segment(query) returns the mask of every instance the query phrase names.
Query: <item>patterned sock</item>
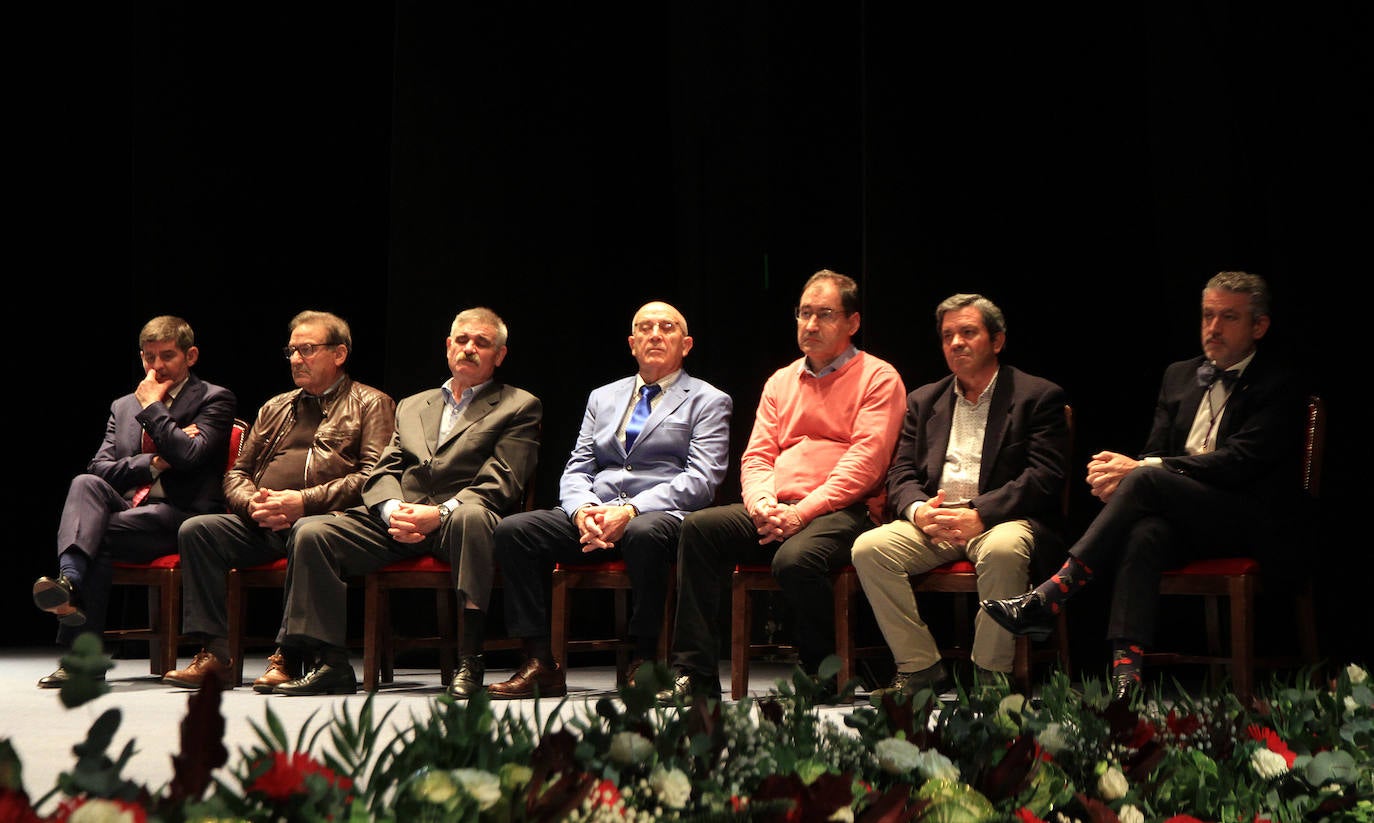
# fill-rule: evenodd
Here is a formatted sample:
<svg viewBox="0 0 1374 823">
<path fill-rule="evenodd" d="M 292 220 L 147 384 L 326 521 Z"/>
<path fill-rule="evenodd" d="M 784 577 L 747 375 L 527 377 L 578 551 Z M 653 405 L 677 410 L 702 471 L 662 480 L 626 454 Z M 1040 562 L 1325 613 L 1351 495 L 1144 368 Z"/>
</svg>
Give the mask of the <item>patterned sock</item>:
<svg viewBox="0 0 1374 823">
<path fill-rule="evenodd" d="M 63 552 L 59 557 L 59 575 L 67 577 L 72 584 L 80 588 L 83 576 L 89 564 L 89 559 L 85 553 L 76 548 L 72 547 Z"/>
<path fill-rule="evenodd" d="M 1138 686 L 1142 681 L 1142 668 L 1144 649 L 1141 645 L 1119 641 L 1114 644 L 1112 655 L 1112 676 L 1114 682 L 1119 682 L 1124 679 L 1132 680 Z"/>
<path fill-rule="evenodd" d="M 1089 582 L 1093 575 L 1092 570 L 1077 557 L 1070 555 L 1059 571 L 1034 590 L 1054 614 L 1059 613 L 1061 604 Z"/>
</svg>

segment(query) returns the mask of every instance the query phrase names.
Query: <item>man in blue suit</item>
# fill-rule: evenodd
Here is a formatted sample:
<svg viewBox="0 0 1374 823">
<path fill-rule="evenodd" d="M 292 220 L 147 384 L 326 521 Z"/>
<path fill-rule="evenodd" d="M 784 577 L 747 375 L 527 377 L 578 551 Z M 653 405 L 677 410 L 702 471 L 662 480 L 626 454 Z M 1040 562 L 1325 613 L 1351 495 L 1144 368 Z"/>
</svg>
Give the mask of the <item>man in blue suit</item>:
<svg viewBox="0 0 1374 823">
<path fill-rule="evenodd" d="M 230 432 L 236 411 L 236 397 L 227 389 L 202 381 L 191 370 L 199 358 L 192 328 L 180 317 L 158 316 L 146 323 L 138 338 L 145 375 L 132 392 L 113 401 L 102 444 L 86 469 L 70 485 L 57 536 L 58 577 L 40 577 L 33 587 L 34 604 L 58 618 L 58 643 L 67 647 L 80 632 L 102 633 L 115 560 L 143 563 L 176 551 L 178 527 L 190 516 L 224 510 L 222 487 Z M 61 667 L 38 682 L 41 688 L 58 688 L 68 680 L 66 669 Z"/>
<path fill-rule="evenodd" d="M 662 612 L 682 520 L 687 513 L 710 505 L 726 472 L 732 400 L 727 394 L 681 369 L 693 343 L 684 316 L 668 303 L 650 302 L 635 313 L 628 342 L 639 373 L 593 390 L 590 395 L 579 435 L 561 478 L 559 508 L 517 514 L 504 519 L 495 530 L 496 556 L 502 571 L 507 628 L 511 636 L 523 638 L 527 661 L 510 679 L 487 688 L 493 699 L 513 699 L 566 694 L 565 670 L 552 656 L 546 598 L 553 563 L 604 562 L 623 557 L 634 589 L 629 629 L 636 646 L 630 676 L 641 662 L 656 658 Z"/>
</svg>

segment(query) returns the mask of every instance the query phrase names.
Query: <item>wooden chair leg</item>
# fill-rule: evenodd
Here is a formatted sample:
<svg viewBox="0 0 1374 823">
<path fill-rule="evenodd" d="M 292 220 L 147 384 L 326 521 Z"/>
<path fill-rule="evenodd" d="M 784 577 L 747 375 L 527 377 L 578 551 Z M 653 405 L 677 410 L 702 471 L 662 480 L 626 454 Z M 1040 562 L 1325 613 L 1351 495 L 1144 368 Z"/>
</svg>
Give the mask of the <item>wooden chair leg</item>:
<svg viewBox="0 0 1374 823">
<path fill-rule="evenodd" d="M 567 574 L 555 572 L 552 577 L 550 613 L 551 617 L 550 646 L 555 660 L 566 669 L 568 665 L 568 648 L 569 638 L 568 625 L 571 619 L 571 594 L 569 588 Z"/>
<path fill-rule="evenodd" d="M 458 635 L 456 625 L 458 618 L 456 611 L 455 594 L 451 588 L 435 589 L 436 624 L 441 642 L 439 650 L 441 681 L 446 687 L 451 682 L 456 670 L 456 648 Z"/>
<path fill-rule="evenodd" d="M 232 568 L 227 575 L 227 618 L 228 636 L 227 641 L 234 671 L 233 675 L 235 684 L 241 684 L 243 680 L 243 653 L 245 624 L 246 616 L 243 602 L 244 592 L 238 570 Z"/>
<path fill-rule="evenodd" d="M 675 622 L 676 594 L 676 585 L 670 585 L 665 599 L 658 648 L 658 656 L 659 660 L 668 662 L 671 667 L 671 645 Z"/>
<path fill-rule="evenodd" d="M 389 623 L 382 614 L 386 597 L 374 575 L 368 575 L 365 580 L 364 605 L 364 689 L 370 693 L 377 689 L 379 680 L 380 657 L 382 657 L 383 627 Z"/>
<path fill-rule="evenodd" d="M 1237 695 L 1247 703 L 1253 693 L 1254 662 L 1253 658 L 1254 648 L 1253 627 L 1250 623 L 1254 605 L 1252 595 L 1255 590 L 1250 576 L 1234 578 L 1230 584 L 1230 608 L 1232 655 L 1232 677 Z"/>
<path fill-rule="evenodd" d="M 1220 616 L 1220 608 L 1217 596 L 1207 595 L 1204 599 L 1205 620 L 1208 655 L 1214 658 L 1220 658 L 1224 653 L 1221 639 Z M 1210 666 L 1210 675 L 1213 684 L 1219 683 L 1222 675 L 1221 665 L 1215 663 Z"/>
<path fill-rule="evenodd" d="M 732 622 L 731 639 L 731 693 L 734 700 L 742 699 L 747 692 L 749 679 L 748 672 L 750 649 L 750 630 L 752 623 L 752 602 L 749 592 L 740 580 L 733 580 L 731 590 L 731 618 Z"/>
<path fill-rule="evenodd" d="M 838 685 L 841 689 L 855 676 L 855 657 L 854 653 L 857 592 L 858 585 L 856 572 L 851 571 L 841 572 L 836 580 L 834 598 L 835 652 L 841 663 L 841 667 L 838 676 Z"/>
<path fill-rule="evenodd" d="M 180 631 L 181 601 L 180 570 L 169 570 L 164 577 L 166 584 L 166 595 L 163 599 L 160 627 L 163 633 L 161 639 L 159 661 L 160 670 L 152 673 L 160 675 L 176 668 L 178 653 L 178 643 Z"/>
<path fill-rule="evenodd" d="M 616 589 L 612 591 L 614 615 L 614 636 L 622 641 L 626 641 L 629 637 L 628 622 L 630 593 L 628 589 Z M 615 667 L 617 687 L 624 685 L 622 678 L 629 664 L 630 654 L 630 648 L 627 642 L 620 642 L 616 648 L 616 663 Z"/>
</svg>

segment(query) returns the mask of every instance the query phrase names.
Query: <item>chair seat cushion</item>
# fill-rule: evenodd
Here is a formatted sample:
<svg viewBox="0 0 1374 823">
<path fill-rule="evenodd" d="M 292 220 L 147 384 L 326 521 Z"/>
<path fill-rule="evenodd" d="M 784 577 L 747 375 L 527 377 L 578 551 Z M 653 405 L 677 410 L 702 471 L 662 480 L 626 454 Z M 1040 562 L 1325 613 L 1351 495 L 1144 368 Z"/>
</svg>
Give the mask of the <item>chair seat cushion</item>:
<svg viewBox="0 0 1374 823">
<path fill-rule="evenodd" d="M 1236 557 L 1234 558 L 1214 558 L 1195 561 L 1181 567 L 1164 571 L 1164 576 L 1195 575 L 1225 575 L 1232 576 L 1239 575 L 1258 574 L 1261 570 L 1261 564 L 1256 559 L 1247 557 Z"/>
<path fill-rule="evenodd" d="M 112 566 L 117 569 L 172 569 L 179 568 L 181 559 L 179 554 L 168 554 L 147 563 L 130 563 L 117 561 L 113 562 Z"/>
<path fill-rule="evenodd" d="M 627 567 L 624 559 L 598 563 L 578 564 L 557 562 L 553 568 L 557 571 L 571 571 L 595 573 L 610 572 L 627 572 Z"/>
<path fill-rule="evenodd" d="M 431 555 L 425 554 L 394 562 L 375 570 L 374 573 L 419 572 L 423 571 L 450 572 L 451 568 L 450 564 Z"/>
</svg>

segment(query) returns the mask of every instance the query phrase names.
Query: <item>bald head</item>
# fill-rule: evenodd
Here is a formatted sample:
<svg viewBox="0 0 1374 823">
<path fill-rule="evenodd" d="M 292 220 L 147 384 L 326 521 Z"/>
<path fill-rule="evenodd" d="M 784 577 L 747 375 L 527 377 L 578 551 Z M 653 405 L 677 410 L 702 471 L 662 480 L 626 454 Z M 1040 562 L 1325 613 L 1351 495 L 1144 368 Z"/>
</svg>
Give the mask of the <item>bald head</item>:
<svg viewBox="0 0 1374 823">
<path fill-rule="evenodd" d="M 631 351 L 639 365 L 639 373 L 645 382 L 655 382 L 667 375 L 680 369 L 686 355 L 690 352 L 693 341 L 689 335 L 685 318 L 675 307 L 664 302 L 655 301 L 646 304 L 637 311 L 633 319 L 631 333 L 628 339 Z"/>
</svg>

